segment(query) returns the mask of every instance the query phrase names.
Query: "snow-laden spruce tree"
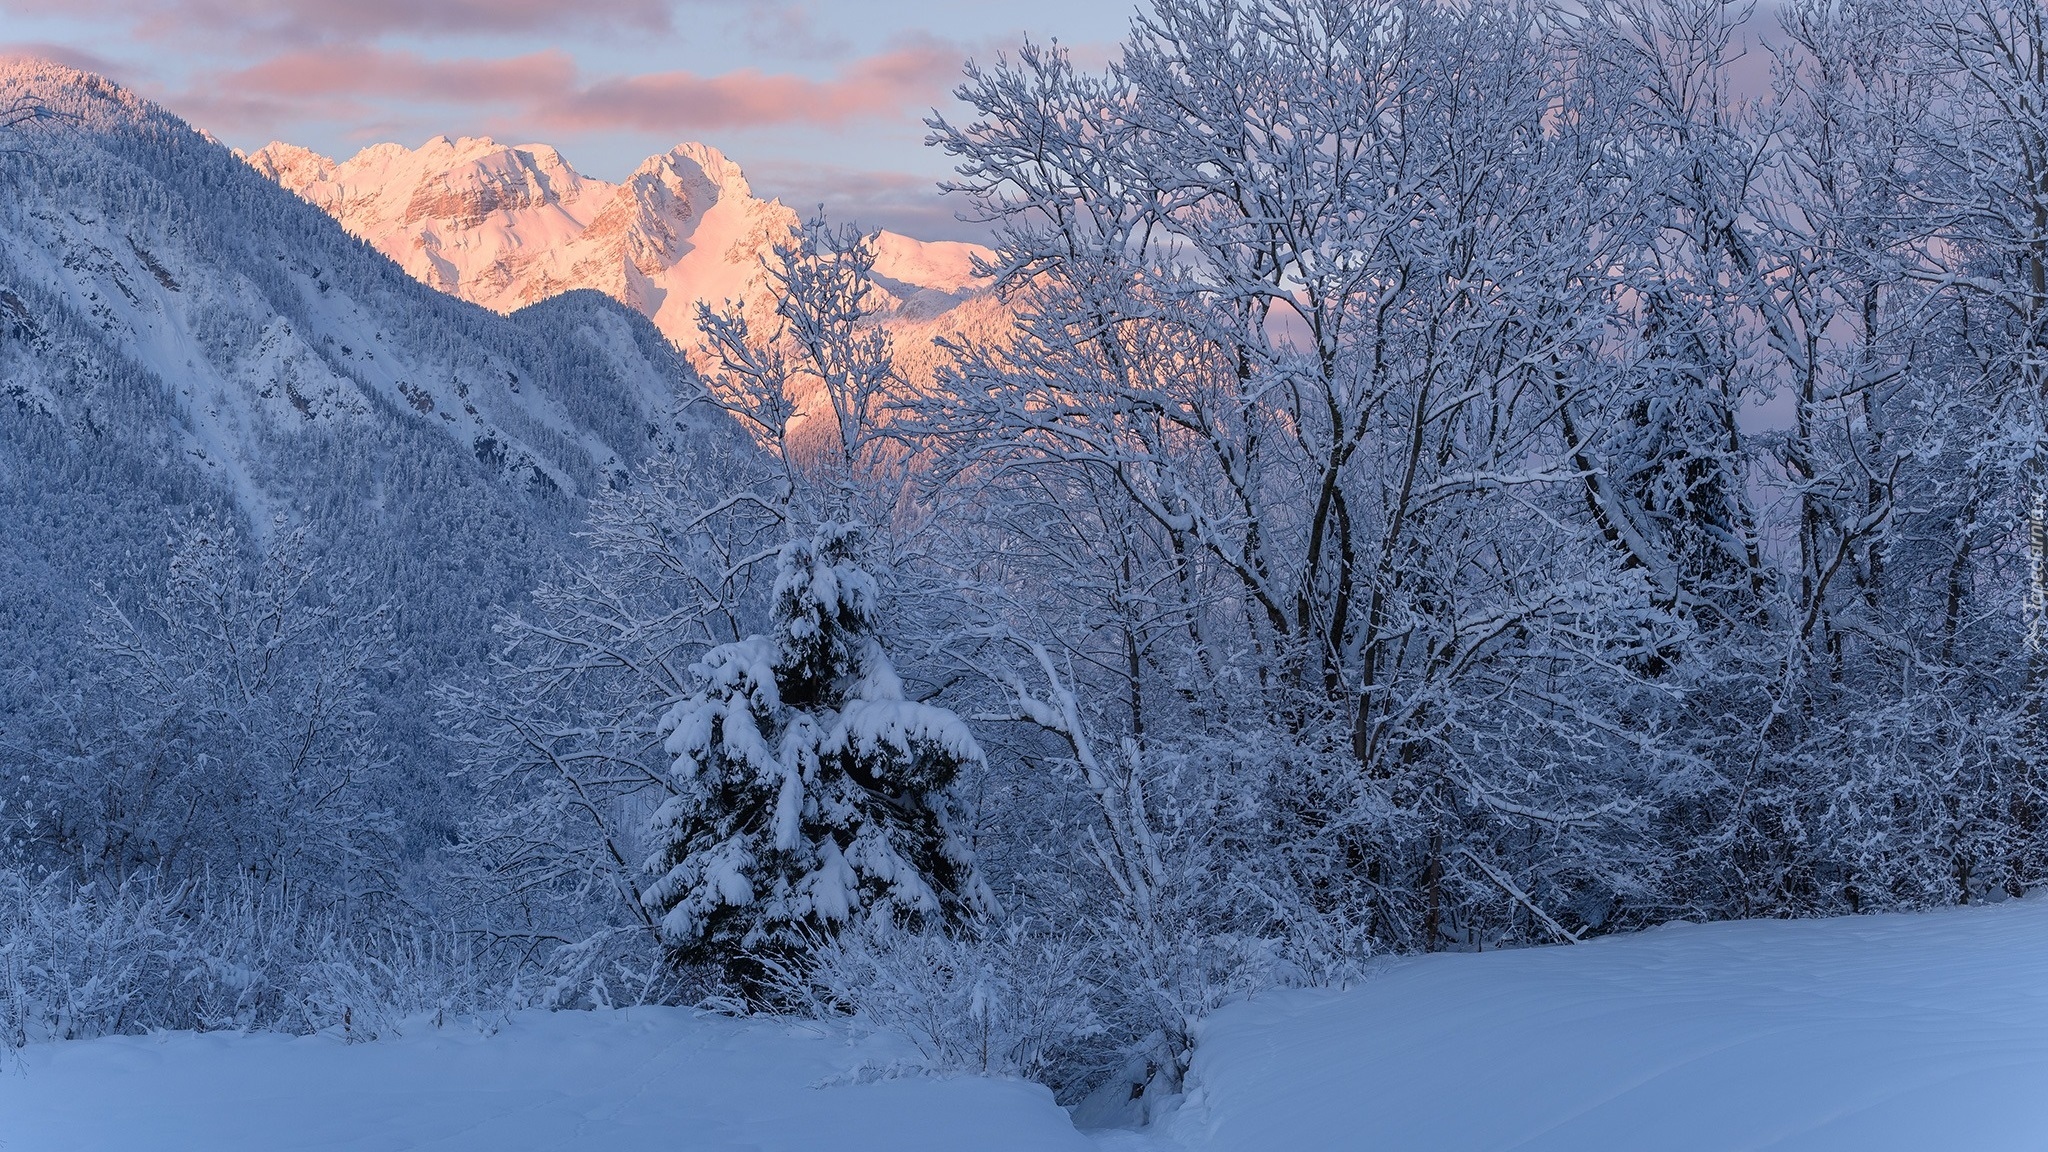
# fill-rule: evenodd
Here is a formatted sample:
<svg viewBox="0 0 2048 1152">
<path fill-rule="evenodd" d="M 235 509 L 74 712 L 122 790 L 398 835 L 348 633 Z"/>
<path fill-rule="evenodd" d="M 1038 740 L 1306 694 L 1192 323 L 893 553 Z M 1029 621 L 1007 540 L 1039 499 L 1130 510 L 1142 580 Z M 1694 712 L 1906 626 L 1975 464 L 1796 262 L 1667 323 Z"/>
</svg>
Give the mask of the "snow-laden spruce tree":
<svg viewBox="0 0 2048 1152">
<path fill-rule="evenodd" d="M 780 552 L 768 631 L 713 648 L 698 665 L 699 690 L 670 709 L 660 725 L 671 755 L 674 793 L 654 816 L 658 848 L 648 863 L 657 878 L 643 896 L 675 961 L 719 970 L 751 1000 L 764 999 L 767 963 L 859 920 L 927 927 L 994 904 L 968 849 L 948 828 L 946 791 L 962 769 L 982 761 L 982 752 L 961 718 L 949 710 L 908 700 L 878 637 L 877 581 L 856 561 L 861 532 L 853 526 L 827 523 L 812 538 L 792 540 Z"/>
</svg>

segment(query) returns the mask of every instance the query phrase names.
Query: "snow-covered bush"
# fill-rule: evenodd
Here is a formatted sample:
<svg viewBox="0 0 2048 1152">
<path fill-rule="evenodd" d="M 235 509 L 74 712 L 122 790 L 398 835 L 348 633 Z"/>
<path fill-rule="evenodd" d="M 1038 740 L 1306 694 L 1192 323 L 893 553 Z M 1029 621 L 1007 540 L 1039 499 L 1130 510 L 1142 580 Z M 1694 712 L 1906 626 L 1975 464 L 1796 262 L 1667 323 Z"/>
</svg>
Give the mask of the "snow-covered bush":
<svg viewBox="0 0 2048 1152">
<path fill-rule="evenodd" d="M 815 939 L 801 955 L 775 965 L 769 976 L 780 1002 L 822 1016 L 845 1015 L 855 1029 L 885 1032 L 911 1042 L 923 1071 L 1025 1077 L 1061 1088 L 1073 1071 L 1099 1062 L 1098 1050 L 1116 1050 L 1099 1016 L 1101 989 L 1089 981 L 1089 943 L 1076 932 L 1011 921 L 1004 924 L 978 918 L 948 932 L 937 928 L 907 929 L 885 921 L 863 921 L 829 938 Z"/>
<path fill-rule="evenodd" d="M 750 1001 L 766 990 L 757 958 L 793 952 L 807 935 L 830 936 L 849 924 L 871 920 L 932 927 L 993 906 L 970 853 L 949 827 L 947 790 L 962 769 L 980 763 L 983 753 L 960 717 L 945 709 L 909 700 L 877 636 L 878 586 L 857 561 L 860 533 L 850 526 L 827 523 L 810 538 L 791 541 L 780 552 L 769 631 L 712 649 L 699 664 L 700 689 L 673 707 L 660 723 L 673 764 L 673 794 L 654 816 L 661 847 L 648 860 L 655 879 L 643 899 L 659 915 L 663 940 L 683 964 L 707 964 L 737 980 Z"/>
<path fill-rule="evenodd" d="M 1352 978 L 1376 947 L 1359 925 L 1373 892 L 1317 892 L 1315 883 L 1330 873 L 1318 854 L 1323 838 L 1287 823 L 1292 807 L 1286 784 L 1302 765 L 1255 748 L 1147 746 L 1126 739 L 1112 754 L 1084 739 L 1069 746 L 1094 762 L 1070 766 L 1092 802 L 1078 836 L 1085 849 L 1065 859 L 1041 857 L 1034 869 L 1035 904 L 1055 907 L 1061 920 L 1083 926 L 1085 983 L 1112 1044 L 1071 1052 L 1062 1073 L 1078 1086 L 1120 1075 L 1133 1077 L 1126 1088 L 1139 1093 L 1177 1093 L 1192 1058 L 1200 1022 L 1218 1007 L 1278 983 L 1325 983 Z"/>
<path fill-rule="evenodd" d="M 123 882 L 79 881 L 60 873 L 34 878 L 20 869 L 0 869 L 0 1047 L 156 1029 L 266 1029 L 298 1033 L 329 1032 L 353 1041 L 373 1040 L 428 1021 L 445 1023 L 544 1002 L 484 953 L 474 935 L 427 923 L 405 924 L 386 914 L 365 921 L 243 878 L 223 882 L 138 875 Z"/>
</svg>

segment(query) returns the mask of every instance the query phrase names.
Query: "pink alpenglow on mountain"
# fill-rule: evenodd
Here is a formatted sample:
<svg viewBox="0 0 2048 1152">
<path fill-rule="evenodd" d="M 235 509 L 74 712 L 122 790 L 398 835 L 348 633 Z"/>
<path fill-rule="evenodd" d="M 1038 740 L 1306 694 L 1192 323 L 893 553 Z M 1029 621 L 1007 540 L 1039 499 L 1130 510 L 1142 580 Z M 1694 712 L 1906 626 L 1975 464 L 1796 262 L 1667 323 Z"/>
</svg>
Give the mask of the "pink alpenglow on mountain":
<svg viewBox="0 0 2048 1152">
<path fill-rule="evenodd" d="M 273 142 L 247 158 L 257 170 L 333 216 L 351 233 L 369 242 L 427 285 L 504 313 L 567 291 L 593 288 L 648 316 L 675 344 L 690 349 L 697 343 L 696 302 L 760 301 L 761 257 L 800 220 L 796 211 L 778 201 L 756 198 L 739 166 L 710 146 L 689 142 L 645 161 L 619 185 L 583 176 L 548 144 L 504 145 L 488 138 L 436 137 L 415 150 L 384 142 L 339 163 L 295 145 Z M 974 293 L 973 260 L 987 251 L 965 242 L 926 242 L 883 231 L 877 241 L 876 279 L 891 298 L 884 303 L 906 319 L 934 318 Z"/>
</svg>

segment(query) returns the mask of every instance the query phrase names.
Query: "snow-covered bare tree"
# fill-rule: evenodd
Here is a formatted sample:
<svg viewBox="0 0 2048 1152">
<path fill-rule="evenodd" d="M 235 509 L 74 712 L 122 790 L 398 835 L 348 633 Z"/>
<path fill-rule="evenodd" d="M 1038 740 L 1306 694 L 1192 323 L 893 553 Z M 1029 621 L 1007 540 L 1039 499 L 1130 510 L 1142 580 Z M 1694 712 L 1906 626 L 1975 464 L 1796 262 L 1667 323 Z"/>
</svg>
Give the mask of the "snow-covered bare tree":
<svg viewBox="0 0 2048 1152">
<path fill-rule="evenodd" d="M 21 140 L 22 130 L 45 125 L 51 122 L 70 118 L 30 94 L 21 94 L 0 102 L 0 151 L 26 151 L 26 146 Z"/>
<path fill-rule="evenodd" d="M 1133 735 L 1265 727 L 1290 759 L 1286 823 L 1338 864 L 1320 889 L 1391 942 L 1432 948 L 1466 927 L 1454 904 L 1547 934 L 1526 905 L 1627 884 L 1578 838 L 1626 812 L 1629 766 L 1650 763 L 1616 718 L 1639 685 L 1632 671 L 1678 632 L 1666 560 L 1619 517 L 1606 530 L 1583 515 L 1590 470 L 1577 453 L 1626 380 L 1602 350 L 1619 317 L 1613 272 L 1634 249 L 1626 169 L 1601 132 L 1596 94 L 1553 49 L 1550 17 L 1534 5 L 1376 7 L 1271 0 L 1157 4 L 1104 76 L 1081 75 L 1063 51 L 1033 46 L 968 78 L 973 122 L 932 121 L 933 139 L 960 162 L 959 190 L 1000 228 L 994 273 L 1021 316 L 1013 346 L 965 349 L 934 421 L 953 439 L 955 472 L 1012 500 L 1027 555 L 1087 569 L 1036 577 L 1060 599 L 1045 639 L 1101 669 Z"/>
<path fill-rule="evenodd" d="M 488 677 L 442 691 L 443 720 L 477 800 L 460 845 L 473 926 L 522 957 L 543 957 L 559 947 L 610 941 L 600 952 L 644 959 L 657 951 L 655 924 L 642 901 L 648 817 L 670 792 L 657 724 L 666 709 L 693 690 L 689 668 L 706 650 L 742 637 L 766 606 L 764 567 L 771 564 L 784 537 L 786 494 L 774 462 L 752 449 L 737 429 L 690 416 L 690 443 L 646 465 L 632 482 L 595 500 L 586 530 L 587 555 L 533 591 L 532 605 L 500 621 L 501 644 Z"/>
<path fill-rule="evenodd" d="M 1608 415 L 1602 469 L 1643 514 L 1648 538 L 1672 560 L 1699 640 L 1656 669 L 1683 703 L 1657 714 L 1674 765 L 1658 791 L 1668 901 L 1703 915 L 1806 913 L 1971 898 L 1988 883 L 2020 886 L 2030 797 L 2011 627 L 2020 601 L 1995 606 L 2014 502 L 1998 392 L 1981 369 L 1998 336 L 1971 320 L 1973 291 L 1944 266 L 1972 245 L 1949 232 L 1952 146 L 1938 142 L 1956 72 L 1922 35 L 1930 11 L 1918 5 L 1790 5 L 1771 91 L 1732 92 L 1747 7 L 1711 0 L 1625 1 L 1593 8 L 1574 45 L 1619 105 L 1642 216 L 1656 228 L 1629 277 L 1633 350 L 1628 406 Z"/>
<path fill-rule="evenodd" d="M 771 331 L 759 331 L 740 301 L 728 301 L 718 310 L 701 301 L 698 306 L 707 400 L 737 417 L 781 465 L 794 507 L 816 519 L 887 511 L 902 478 L 890 475 L 905 455 L 884 428 L 889 407 L 902 399 L 903 381 L 896 369 L 890 332 L 879 324 L 880 296 L 874 278 L 875 238 L 847 225 L 832 227 L 821 213 L 795 228 L 761 260 L 776 319 Z"/>
<path fill-rule="evenodd" d="M 1791 764 L 1772 807 L 1796 814 L 1783 841 L 1798 845 L 1791 904 L 1804 910 L 1972 900 L 1993 886 L 2015 893 L 2042 876 L 2036 706 L 2039 657 L 2021 658 L 2039 584 L 2015 578 L 2040 562 L 2018 563 L 2039 448 L 2040 402 L 2026 366 L 2039 358 L 2030 296 L 2039 202 L 2024 150 L 2039 143 L 2038 7 L 2031 5 L 1876 5 L 1793 7 L 1784 19 L 1798 50 L 1779 76 L 1788 96 L 1779 172 L 1763 199 L 1761 242 L 1776 266 L 1760 308 L 1798 409 L 1779 451 L 1799 520 L 1798 591 L 1787 590 L 1780 738 Z"/>
<path fill-rule="evenodd" d="M 1982 333 L 1974 348 L 1985 383 L 2022 441 L 2010 449 L 2021 501 L 2029 518 L 2026 603 L 2030 680 L 2039 683 L 2048 656 L 2048 530 L 2042 526 L 2048 505 L 2044 444 L 2048 444 L 2048 12 L 2025 0 L 1933 0 L 1922 16 L 1916 41 L 1937 98 L 1929 102 L 1919 188 L 1939 217 L 1941 245 L 1927 247 L 1921 277 L 1977 296 Z"/>
</svg>

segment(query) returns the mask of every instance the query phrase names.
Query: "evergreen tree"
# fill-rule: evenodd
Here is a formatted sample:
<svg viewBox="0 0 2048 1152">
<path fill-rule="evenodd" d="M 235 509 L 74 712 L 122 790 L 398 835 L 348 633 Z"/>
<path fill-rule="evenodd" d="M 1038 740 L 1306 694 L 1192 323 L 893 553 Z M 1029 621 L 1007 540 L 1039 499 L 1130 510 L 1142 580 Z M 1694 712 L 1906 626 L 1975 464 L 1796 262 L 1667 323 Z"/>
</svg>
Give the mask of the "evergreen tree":
<svg viewBox="0 0 2048 1152">
<path fill-rule="evenodd" d="M 662 721 L 676 792 L 655 814 L 657 849 L 648 866 L 659 877 L 644 897 L 676 962 L 711 965 L 756 1000 L 763 998 L 764 961 L 788 954 L 808 937 L 828 937 L 855 921 L 891 921 L 918 928 L 994 904 L 968 849 L 948 828 L 945 791 L 964 767 L 982 762 L 983 753 L 957 714 L 908 699 L 877 636 L 878 598 L 876 580 L 856 562 L 860 533 L 850 525 L 826 524 L 809 540 L 790 541 L 780 553 L 769 631 L 714 648 L 697 667 L 701 688 L 671 709 Z"/>
</svg>

